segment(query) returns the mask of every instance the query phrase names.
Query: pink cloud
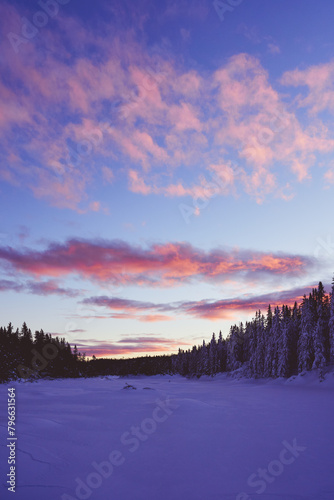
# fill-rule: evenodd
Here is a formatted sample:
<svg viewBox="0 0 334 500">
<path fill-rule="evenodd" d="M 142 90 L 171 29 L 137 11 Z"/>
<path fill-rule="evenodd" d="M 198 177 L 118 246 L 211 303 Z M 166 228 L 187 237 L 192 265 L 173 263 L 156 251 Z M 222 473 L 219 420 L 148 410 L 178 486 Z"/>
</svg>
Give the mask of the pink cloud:
<svg viewBox="0 0 334 500">
<path fill-rule="evenodd" d="M 174 315 L 184 315 L 213 321 L 225 319 L 232 319 L 240 317 L 240 312 L 253 313 L 260 310 L 264 313 L 267 311 L 269 304 L 273 307 L 285 305 L 293 306 L 296 301 L 299 305 L 304 295 L 308 295 L 312 290 L 313 286 L 306 286 L 302 288 L 296 288 L 273 293 L 269 293 L 257 296 L 248 294 L 240 297 L 218 300 L 211 300 L 205 299 L 197 301 L 179 302 L 163 304 L 125 299 L 104 296 L 100 297 L 92 297 L 84 300 L 83 303 L 100 307 L 104 307 L 112 313 L 104 318 L 131 319 L 135 319 L 141 321 L 150 322 L 151 315 L 149 314 L 143 316 L 137 313 L 148 311 L 155 312 L 152 316 L 154 321 L 160 316 L 158 313 L 164 311 Z M 166 321 L 164 318 L 171 319 L 171 316 L 166 316 L 162 315 L 162 321 Z M 114 311 L 122 311 L 116 315 Z"/>
<path fill-rule="evenodd" d="M 158 314 L 148 314 L 140 317 L 140 321 L 147 322 L 163 322 L 172 320 L 173 318 L 170 316 Z"/>
<path fill-rule="evenodd" d="M 32 185 L 31 188 L 36 198 L 46 198 L 51 205 L 61 208 L 67 208 L 78 211 L 82 211 L 78 207 L 81 201 L 86 198 L 85 190 L 87 182 L 87 179 L 81 174 L 68 173 L 63 179 L 58 179 L 51 175 L 42 171 L 38 171 L 38 177 L 39 181 L 37 185 Z"/>
<path fill-rule="evenodd" d="M 334 168 L 333 166 L 327 170 L 324 175 L 324 178 L 326 182 L 330 184 L 334 184 Z"/>
<path fill-rule="evenodd" d="M 74 297 L 78 295 L 79 291 L 71 289 L 60 287 L 57 281 L 51 280 L 47 280 L 49 281 L 39 282 L 38 281 L 27 283 L 26 288 L 30 293 L 44 296 L 53 295 L 60 295 L 70 297 Z"/>
<path fill-rule="evenodd" d="M 114 129 L 109 129 L 109 133 L 112 139 L 120 146 L 124 153 L 128 156 L 135 162 L 140 162 L 144 168 L 148 169 L 148 156 L 146 152 L 131 139 L 125 134 L 119 130 Z"/>
<path fill-rule="evenodd" d="M 102 168 L 102 172 L 103 178 L 107 183 L 112 184 L 112 181 L 113 183 L 115 177 L 114 173 L 112 169 L 106 166 L 103 166 Z"/>
<path fill-rule="evenodd" d="M 214 301 L 204 300 L 196 302 L 186 302 L 182 304 L 180 309 L 184 311 L 187 315 L 191 315 L 201 319 L 206 319 L 214 321 L 224 319 L 234 319 L 239 317 L 241 312 L 254 312 L 261 310 L 264 314 L 268 308 L 269 304 L 273 307 L 277 306 L 286 305 L 292 306 L 295 302 L 300 303 L 304 294 L 308 294 L 312 289 L 312 287 L 304 287 L 306 288 L 294 289 L 276 293 L 262 295 L 220 300 Z"/>
<path fill-rule="evenodd" d="M 152 138 L 148 133 L 144 132 L 136 131 L 134 135 L 134 139 L 138 145 L 140 147 L 150 154 L 158 161 L 163 162 L 167 160 L 168 156 L 165 150 L 154 142 Z"/>
<path fill-rule="evenodd" d="M 22 291 L 23 288 L 21 284 L 16 281 L 10 280 L 1 279 L 0 282 L 0 291 L 5 291 L 5 292 L 9 291 L 13 291 L 17 292 Z"/>
<path fill-rule="evenodd" d="M 306 273 L 313 264 L 312 259 L 297 255 L 289 255 L 281 253 L 268 253 L 234 249 L 230 250 L 216 249 L 204 251 L 185 243 L 176 243 L 154 244 L 146 248 L 130 245 L 121 241 L 95 241 L 72 239 L 63 244 L 51 243 L 45 250 L 23 249 L 19 250 L 9 247 L 0 247 L 0 260 L 5 268 L 10 268 L 18 272 L 30 275 L 56 277 L 71 275 L 77 275 L 89 280 L 105 283 L 168 286 L 191 281 L 222 281 L 239 276 L 248 279 L 262 280 L 266 277 L 301 275 Z"/>
<path fill-rule="evenodd" d="M 143 44 L 137 41 L 133 31 L 123 32 L 117 24 L 109 27 L 109 36 L 91 31 L 74 19 L 60 13 L 55 22 L 61 23 L 61 29 L 45 29 L 44 38 L 49 50 L 30 42 L 22 45 L 20 57 L 13 57 L 13 50 L 8 42 L 3 48 L 3 58 L 12 83 L 0 82 L 2 145 L 7 160 L 1 167 L 1 177 L 7 182 L 28 187 L 34 195 L 58 207 L 84 211 L 100 201 L 90 199 L 89 188 L 93 182 L 118 180 L 118 176 L 108 174 L 104 167 L 116 159 L 129 179 L 129 189 L 142 195 L 154 194 L 165 196 L 198 196 L 205 188 L 200 179 L 215 166 L 228 164 L 229 150 L 238 155 L 245 174 L 232 186 L 236 193 L 240 188 L 260 202 L 269 194 L 282 192 L 278 172 L 284 166 L 299 182 L 309 177 L 318 155 L 334 151 L 332 132 L 320 120 L 302 126 L 295 112 L 292 98 L 284 110 L 289 97 L 280 95 L 271 82 L 267 71 L 256 57 L 237 53 L 210 75 L 194 69 L 190 70 L 165 52 L 149 52 Z M 290 86 L 304 85 L 308 90 L 306 97 L 298 97 L 297 106 L 308 106 L 312 112 L 334 109 L 333 63 L 287 72 L 281 82 Z M 93 145 L 91 156 L 80 155 L 80 169 L 67 164 L 69 138 L 75 142 L 89 140 Z M 21 11 L 7 4 L 1 7 L 2 22 L 9 29 L 20 30 Z M 29 139 L 24 142 L 25 156 L 17 146 L 17 134 L 12 125 L 29 127 Z M 186 187 L 182 175 L 184 166 L 190 166 L 200 182 Z M 99 130 L 99 117 L 105 114 L 106 102 L 113 114 L 105 131 Z M 55 109 L 67 109 L 63 124 L 55 114 Z M 74 58 L 70 60 L 67 47 L 74 43 L 77 48 Z M 93 47 L 97 57 L 87 56 L 86 45 Z M 103 159 L 102 166 L 96 165 L 96 155 Z M 218 195 L 226 195 L 231 189 L 221 189 Z M 272 51 L 277 52 L 277 46 L 269 39 Z M 54 178 L 59 172 L 63 177 L 61 182 Z M 114 7 L 122 13 L 122 6 Z M 26 155 L 32 158 L 28 165 Z M 43 53 L 43 66 L 39 63 Z M 9 160 L 15 155 L 15 163 Z M 98 168 L 101 175 L 95 175 Z M 232 187 L 231 177 L 228 184 Z"/>
<path fill-rule="evenodd" d="M 169 113 L 169 117 L 174 126 L 177 131 L 191 130 L 192 129 L 201 132 L 203 128 L 203 126 L 194 110 L 192 109 L 190 105 L 183 102 L 180 106 L 175 105 L 170 108 Z"/>
<path fill-rule="evenodd" d="M 162 194 L 169 197 L 179 197 L 190 196 L 195 199 L 208 199 L 218 194 L 227 194 L 233 192 L 234 180 L 238 174 L 229 165 L 209 165 L 210 173 L 209 177 L 200 176 L 198 180 L 198 184 L 194 184 L 190 186 L 184 186 L 180 181 L 176 184 L 168 184 L 164 186 L 158 186 L 152 182 L 150 185 L 145 182 L 145 175 L 134 170 L 129 170 L 128 174 L 129 182 L 129 189 L 134 192 L 144 195 L 155 194 Z"/>
<path fill-rule="evenodd" d="M 129 189 L 134 192 L 146 195 L 150 194 L 152 192 L 152 188 L 150 186 L 146 185 L 143 179 L 139 177 L 139 173 L 136 171 L 131 169 L 128 173 L 129 181 Z"/>
<path fill-rule="evenodd" d="M 316 114 L 325 110 L 334 111 L 334 62 L 311 66 L 304 70 L 295 69 L 284 73 L 281 80 L 282 84 L 288 86 L 300 87 L 305 86 L 308 88 L 308 94 L 304 97 L 299 94 L 298 101 L 299 106 L 309 108 L 311 114 Z"/>
<path fill-rule="evenodd" d="M 87 356 L 105 357 L 121 355 L 129 355 L 139 353 L 169 353 L 176 352 L 181 345 L 187 347 L 192 344 L 185 342 L 181 339 L 177 340 L 153 336 L 142 336 L 140 337 L 129 337 L 115 342 L 103 341 L 98 341 L 94 339 L 78 339 L 75 342 L 80 352 L 85 352 Z"/>
<path fill-rule="evenodd" d="M 41 281 L 28 281 L 24 282 L 9 280 L 0 280 L 0 292 L 3 291 L 7 292 L 9 291 L 13 291 L 22 293 L 26 293 L 45 296 L 52 295 L 58 295 L 62 296 L 73 297 L 78 296 L 80 292 L 76 290 L 61 287 L 58 282 L 53 280 Z"/>
<path fill-rule="evenodd" d="M 196 71 L 192 70 L 181 75 L 177 78 L 172 81 L 172 86 L 173 90 L 177 93 L 181 93 L 185 96 L 198 97 L 200 91 L 203 83 L 202 79 Z"/>
</svg>

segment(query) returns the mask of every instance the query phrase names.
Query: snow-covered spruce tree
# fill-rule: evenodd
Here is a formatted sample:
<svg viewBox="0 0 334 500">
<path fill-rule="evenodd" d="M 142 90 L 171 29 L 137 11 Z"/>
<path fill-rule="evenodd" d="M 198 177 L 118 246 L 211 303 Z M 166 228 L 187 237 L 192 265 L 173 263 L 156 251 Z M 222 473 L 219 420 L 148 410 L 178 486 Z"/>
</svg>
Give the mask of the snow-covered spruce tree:
<svg viewBox="0 0 334 500">
<path fill-rule="evenodd" d="M 328 326 L 330 313 L 329 308 L 329 301 L 324 289 L 323 284 L 320 282 L 315 294 L 317 319 L 313 332 L 314 355 L 314 359 L 312 367 L 313 369 L 318 368 L 324 368 L 329 360 L 329 330 Z"/>
<path fill-rule="evenodd" d="M 314 354 L 313 333 L 316 323 L 316 307 L 314 295 L 310 293 L 309 297 L 304 296 L 301 308 L 301 329 L 298 348 L 298 371 L 300 372 L 311 369 L 314 361 Z"/>
<path fill-rule="evenodd" d="M 271 307 L 269 304 L 268 308 L 266 321 L 265 328 L 265 336 L 266 340 L 265 347 L 264 372 L 264 377 L 271 377 L 272 373 L 273 358 L 274 348 L 274 341 L 272 324 L 273 322 L 273 317 Z"/>
<path fill-rule="evenodd" d="M 267 315 L 265 325 L 266 330 L 268 331 L 270 330 L 272 326 L 273 316 L 271 306 L 269 303 L 267 311 Z"/>
<path fill-rule="evenodd" d="M 11 353 L 9 349 L 9 336 L 7 335 L 7 331 L 6 327 L 0 327 L 0 354 L 1 358 L 0 369 L 0 383 L 5 382 L 9 380 L 9 376 L 11 356 Z"/>
<path fill-rule="evenodd" d="M 291 325 L 292 330 L 291 331 L 291 374 L 298 373 L 298 348 L 300 335 L 301 325 L 301 307 L 297 305 L 296 301 L 292 310 Z"/>
<path fill-rule="evenodd" d="M 31 362 L 33 345 L 33 339 L 31 331 L 27 326 L 28 325 L 24 322 L 21 329 L 19 338 L 20 344 L 20 349 L 22 357 L 22 362 L 27 365 Z"/>
<path fill-rule="evenodd" d="M 178 355 L 175 354 L 173 355 L 172 356 L 171 364 L 172 368 L 172 373 L 174 374 L 178 373 Z"/>
<path fill-rule="evenodd" d="M 218 371 L 219 368 L 218 363 L 218 353 L 216 340 L 215 335 L 215 333 L 213 333 L 210 343 L 208 347 L 209 365 L 209 373 L 211 376 L 215 375 Z"/>
<path fill-rule="evenodd" d="M 189 374 L 192 376 L 196 375 L 197 371 L 198 356 L 197 347 L 198 346 L 193 346 L 193 347 L 189 355 Z"/>
<path fill-rule="evenodd" d="M 4 338 L 7 354 L 6 366 L 7 380 L 13 380 L 19 377 L 17 367 L 21 364 L 22 360 L 22 353 L 20 349 L 19 331 L 17 328 L 15 331 L 11 321 L 5 329 L 4 328 L 5 338 Z"/>
<path fill-rule="evenodd" d="M 208 348 L 204 340 L 203 339 L 203 343 L 200 349 L 199 360 L 199 374 L 202 375 L 208 375 L 209 373 L 209 359 Z"/>
<path fill-rule="evenodd" d="M 275 310 L 273 318 L 272 331 L 272 366 L 271 377 L 278 377 L 279 350 L 281 340 L 282 330 L 282 313 L 281 309 L 277 306 Z"/>
<path fill-rule="evenodd" d="M 234 326 L 231 325 L 226 341 L 226 367 L 227 371 L 232 371 L 233 369 L 234 364 L 233 351 L 233 339 L 232 341 L 233 330 Z"/>
<path fill-rule="evenodd" d="M 257 375 L 257 341 L 258 343 L 257 335 L 257 331 L 255 319 L 248 324 L 249 342 L 249 351 L 250 355 L 248 369 L 248 376 L 253 377 Z"/>
<path fill-rule="evenodd" d="M 196 367 L 195 376 L 196 374 L 198 378 L 199 377 L 202 375 L 201 370 L 201 365 L 202 349 L 203 345 L 197 345 L 197 352 L 196 363 Z"/>
<path fill-rule="evenodd" d="M 240 359 L 243 364 L 247 361 L 247 347 L 248 349 L 247 341 L 248 341 L 246 328 L 244 326 L 242 322 L 240 322 L 238 329 L 239 340 L 240 342 L 241 348 Z"/>
<path fill-rule="evenodd" d="M 248 330 L 249 338 L 248 340 L 249 344 L 250 358 L 248 366 L 248 375 L 252 377 L 262 377 L 264 374 L 265 346 L 265 322 L 264 317 L 261 313 L 261 311 L 257 311 L 255 317 L 250 324 L 250 329 Z"/>
<path fill-rule="evenodd" d="M 219 334 L 217 346 L 218 361 L 219 367 L 219 372 L 225 372 L 226 370 L 226 363 L 227 353 L 226 342 L 224 338 L 223 340 L 222 333 L 220 330 Z"/>
<path fill-rule="evenodd" d="M 256 375 L 260 377 L 264 377 L 264 369 L 265 347 L 265 321 L 264 317 L 261 313 L 261 311 L 258 311 L 256 320 L 257 338 L 256 361 Z"/>
<path fill-rule="evenodd" d="M 218 348 L 218 341 L 216 341 L 215 350 L 214 368 L 214 372 L 217 373 L 221 372 L 220 371 L 220 362 Z"/>
<path fill-rule="evenodd" d="M 183 363 L 182 354 L 183 352 L 180 347 L 178 350 L 178 353 L 176 358 L 173 367 L 177 373 L 182 374 L 183 370 Z"/>
<path fill-rule="evenodd" d="M 334 277 L 333 277 L 331 294 L 330 297 L 330 302 L 329 323 L 329 333 L 330 353 L 330 363 L 334 365 Z"/>
<path fill-rule="evenodd" d="M 277 372 L 277 376 L 282 377 L 289 377 L 292 373 L 292 342 L 293 330 L 292 313 L 291 308 L 283 305 L 282 310 L 281 333 L 280 338 L 278 344 L 278 357 Z"/>
<path fill-rule="evenodd" d="M 233 371 L 241 367 L 244 360 L 243 353 L 243 346 L 245 338 L 244 333 L 244 329 L 242 324 L 238 325 L 240 326 L 235 325 L 230 328 L 230 332 L 227 341 L 227 368 L 229 371 Z"/>
<path fill-rule="evenodd" d="M 251 347 L 252 327 L 251 322 L 246 322 L 244 327 L 242 323 L 241 323 L 243 330 L 244 334 L 243 353 L 243 362 L 248 364 L 247 365 L 249 366 L 250 359 L 251 357 Z"/>
</svg>

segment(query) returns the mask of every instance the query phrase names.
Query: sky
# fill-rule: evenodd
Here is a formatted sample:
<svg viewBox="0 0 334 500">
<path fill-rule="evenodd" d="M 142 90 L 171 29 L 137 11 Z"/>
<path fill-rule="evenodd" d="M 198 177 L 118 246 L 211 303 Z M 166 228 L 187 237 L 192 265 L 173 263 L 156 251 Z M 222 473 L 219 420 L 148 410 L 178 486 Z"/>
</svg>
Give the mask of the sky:
<svg viewBox="0 0 334 500">
<path fill-rule="evenodd" d="M 334 69 L 333 2 L 301 0 L 276 2 L 272 0 L 177 0 L 96 1 L 76 0 L 14 0 L 0 4 L 0 265 L 1 325 L 12 323 L 19 328 L 24 320 L 33 331 L 39 329 L 64 338 L 89 356 L 124 357 L 175 352 L 210 339 L 213 332 L 228 335 L 230 325 L 251 319 L 259 308 L 265 313 L 268 305 L 294 304 L 322 280 L 328 293 L 334 270 L 334 232 L 330 222 L 334 201 Z"/>
</svg>

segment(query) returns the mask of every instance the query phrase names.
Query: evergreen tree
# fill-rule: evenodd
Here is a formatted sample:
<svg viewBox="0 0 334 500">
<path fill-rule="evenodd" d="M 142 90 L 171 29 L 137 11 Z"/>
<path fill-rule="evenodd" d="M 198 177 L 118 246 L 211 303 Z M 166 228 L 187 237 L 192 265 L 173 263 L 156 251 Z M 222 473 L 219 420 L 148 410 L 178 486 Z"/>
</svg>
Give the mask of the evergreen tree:
<svg viewBox="0 0 334 500">
<path fill-rule="evenodd" d="M 33 348 L 33 340 L 31 331 L 27 326 L 25 322 L 24 322 L 21 329 L 20 333 L 21 359 L 24 364 L 27 364 L 31 358 L 31 352 Z"/>
<path fill-rule="evenodd" d="M 262 377 L 264 374 L 265 347 L 265 322 L 264 317 L 259 310 L 255 319 L 255 326 L 257 333 L 256 359 L 256 368 L 255 375 L 258 377 Z"/>
<path fill-rule="evenodd" d="M 293 324 L 291 320 L 292 313 L 289 307 L 283 305 L 282 310 L 282 314 L 281 329 L 280 338 L 278 344 L 278 350 L 277 357 L 278 361 L 277 366 L 277 376 L 282 377 L 287 377 L 291 375 L 292 371 L 292 346 Z"/>
<path fill-rule="evenodd" d="M 211 376 L 215 375 L 218 371 L 219 370 L 218 355 L 217 345 L 215 335 L 215 333 L 213 333 L 209 346 L 209 354 L 208 352 L 209 358 L 209 372 Z"/>
<path fill-rule="evenodd" d="M 333 277 L 331 293 L 330 297 L 330 301 L 329 322 L 329 331 L 328 333 L 329 335 L 330 361 L 333 365 L 334 363 L 334 277 Z"/>
<path fill-rule="evenodd" d="M 202 375 L 208 375 L 209 373 L 209 360 L 208 349 L 204 340 L 203 339 L 203 343 L 200 349 L 199 362 L 199 374 Z"/>
<path fill-rule="evenodd" d="M 218 357 L 219 371 L 222 372 L 226 371 L 226 360 L 227 356 L 226 349 L 226 342 L 224 338 L 223 340 L 222 333 L 220 330 L 218 340 L 217 351 Z"/>
<path fill-rule="evenodd" d="M 266 323 L 266 339 L 265 348 L 264 371 L 264 377 L 270 377 L 273 375 L 273 371 L 274 359 L 276 359 L 276 351 L 275 353 L 276 345 L 276 329 L 277 315 L 279 315 L 279 309 L 274 311 L 274 317 L 273 317 L 270 304 L 269 306 Z"/>
<path fill-rule="evenodd" d="M 300 336 L 301 322 L 301 310 L 296 301 L 292 310 L 291 323 L 291 374 L 298 372 L 298 348 Z"/>
<path fill-rule="evenodd" d="M 298 368 L 299 372 L 311 369 L 314 359 L 314 355 L 313 332 L 315 327 L 316 321 L 315 309 L 314 304 L 314 295 L 310 294 L 308 299 L 304 296 L 301 309 L 301 330 L 298 349 Z"/>
<path fill-rule="evenodd" d="M 317 318 L 313 333 L 314 357 L 312 368 L 324 368 L 329 358 L 329 330 L 328 326 L 330 313 L 329 308 L 329 303 L 328 298 L 325 294 L 324 287 L 320 281 L 316 295 L 316 306 Z"/>
<path fill-rule="evenodd" d="M 41 330 L 35 332 L 34 339 L 26 323 L 22 325 L 21 330 L 15 329 L 10 322 L 7 327 L 0 327 L 0 353 L 2 361 L 0 367 L 0 382 L 5 382 L 20 377 L 76 377 L 81 376 L 142 374 L 151 375 L 161 373 L 179 373 L 184 376 L 214 375 L 228 370 L 233 371 L 245 366 L 245 373 L 253 377 L 287 377 L 294 373 L 315 368 L 322 370 L 329 362 L 334 363 L 334 277 L 331 294 L 327 296 L 321 282 L 309 295 L 304 297 L 301 305 L 275 307 L 274 312 L 269 304 L 266 319 L 259 310 L 252 321 L 231 326 L 228 337 L 224 339 L 220 330 L 217 341 L 214 332 L 208 345 L 204 340 L 201 346 L 194 346 L 186 351 L 179 349 L 178 354 L 169 356 L 147 356 L 130 359 L 86 359 L 85 353 L 81 354 L 75 345 L 73 349 L 65 339 L 55 338 Z"/>
</svg>

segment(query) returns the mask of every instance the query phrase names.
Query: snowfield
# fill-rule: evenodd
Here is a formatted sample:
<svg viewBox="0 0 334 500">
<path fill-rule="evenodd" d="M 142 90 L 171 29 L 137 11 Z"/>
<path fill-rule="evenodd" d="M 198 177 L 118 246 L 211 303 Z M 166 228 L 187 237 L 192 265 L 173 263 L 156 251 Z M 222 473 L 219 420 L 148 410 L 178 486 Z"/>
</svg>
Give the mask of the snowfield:
<svg viewBox="0 0 334 500">
<path fill-rule="evenodd" d="M 1 498 L 14 498 L 18 500 L 114 500 L 254 500 L 334 500 L 334 374 L 330 372 L 322 383 L 313 372 L 288 380 L 262 381 L 234 379 L 221 375 L 214 378 L 187 379 L 177 376 L 77 379 L 14 383 L 0 386 L 1 408 L 1 439 L 0 454 L 2 491 Z M 7 422 L 5 407 L 8 387 L 16 387 L 17 411 L 17 426 L 16 461 L 17 483 L 15 496 L 7 491 L 6 476 L 8 471 Z"/>
</svg>

